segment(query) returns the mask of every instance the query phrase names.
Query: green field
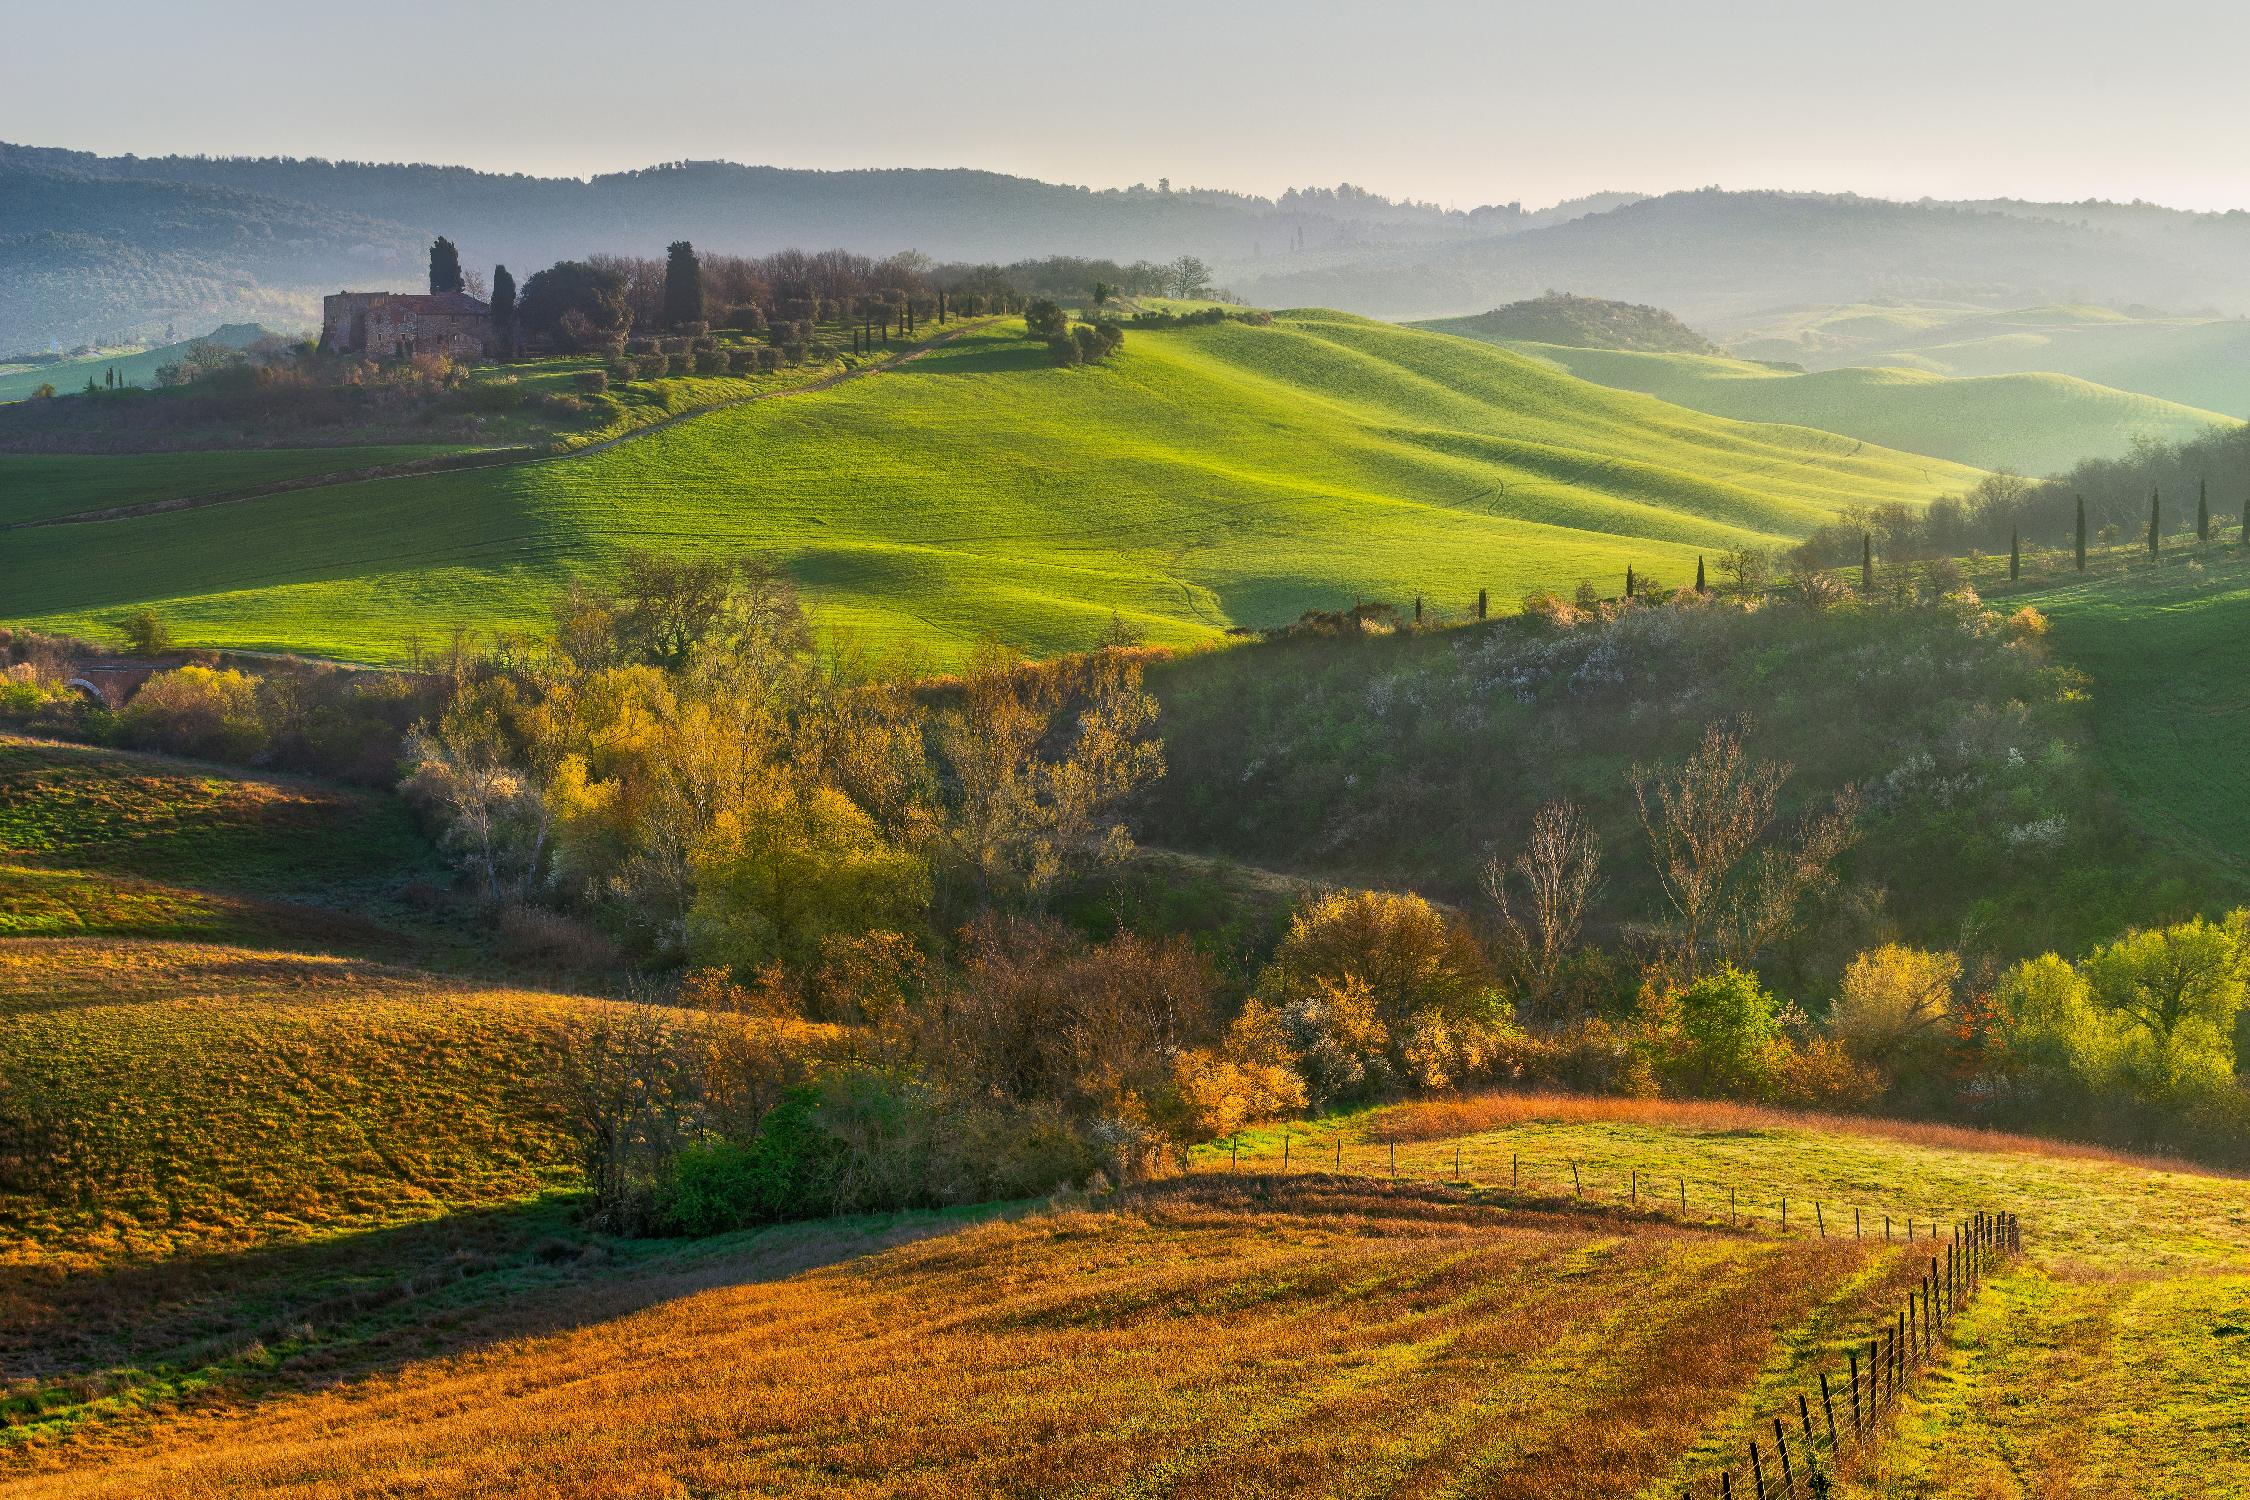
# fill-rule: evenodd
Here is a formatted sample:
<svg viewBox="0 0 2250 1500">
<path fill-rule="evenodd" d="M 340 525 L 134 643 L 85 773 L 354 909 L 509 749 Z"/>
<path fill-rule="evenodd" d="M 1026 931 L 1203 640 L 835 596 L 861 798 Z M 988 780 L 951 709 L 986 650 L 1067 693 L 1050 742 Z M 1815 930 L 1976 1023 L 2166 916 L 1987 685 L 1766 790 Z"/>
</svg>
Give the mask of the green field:
<svg viewBox="0 0 2250 1500">
<path fill-rule="evenodd" d="M 1866 365 L 1905 366 L 1944 375 L 1981 376 L 2051 372 L 2235 417 L 2250 416 L 2250 321 L 2123 311 L 2100 306 L 2066 305 L 2000 310 L 1957 304 L 1899 303 L 1800 308 L 1727 330 L 1721 339 L 1738 357 L 1790 361 L 1814 370 Z"/>
<path fill-rule="evenodd" d="M 2142 438 L 2178 444 L 2235 421 L 2219 414 L 2096 384 L 2074 376 L 2028 373 L 1955 378 L 1916 369 L 1851 367 L 1806 374 L 1727 357 L 1564 348 L 1552 345 L 1509 345 L 1588 380 L 1738 420 L 1802 425 L 1985 468 L 2039 475 L 2063 471 L 2082 459 L 2121 456 Z"/>
<path fill-rule="evenodd" d="M 877 643 L 916 641 L 942 661 L 993 635 L 1039 652 L 1085 646 L 1117 615 L 1157 642 L 1188 643 L 1373 596 L 1464 611 L 1483 587 L 1503 609 L 1529 588 L 1596 580 L 1615 593 L 1629 564 L 1660 582 L 1687 582 L 1701 551 L 1797 538 L 1851 503 L 1926 500 L 1973 483 L 1978 471 L 1802 429 L 1748 426 L 1589 384 L 1507 351 L 1337 314 L 1303 311 L 1263 328 L 1239 324 L 1134 333 L 1111 365 L 1064 371 L 1008 327 L 980 328 L 892 373 L 700 417 L 600 453 L 502 469 L 353 484 L 219 507 L 21 534 L 0 560 L 0 592 L 20 618 L 101 635 L 125 609 L 155 606 L 188 644 L 296 648 L 360 660 L 397 660 L 455 626 L 532 627 L 572 572 L 604 566 L 622 547 L 769 552 L 784 563 L 830 622 Z"/>
<path fill-rule="evenodd" d="M 284 449 L 242 449 L 149 454 L 86 455 L 0 454 L 0 526 L 166 500 L 216 495 L 275 482 L 431 458 L 466 450 L 461 445 L 424 444 Z"/>
<path fill-rule="evenodd" d="M 2250 567 L 2235 549 L 2212 545 L 2207 560 L 2194 559 L 2186 546 L 2161 566 L 2119 571 L 2130 550 L 2101 559 L 2096 573 L 2027 581 L 2023 590 L 1995 592 L 1995 602 L 2034 604 L 2050 617 L 2056 653 L 2089 676 L 2094 739 L 2106 778 L 2135 817 L 2168 847 L 2241 876 L 2250 869 L 2250 806 L 2241 795 L 2245 745 L 2250 743 L 2250 687 L 2241 670 L 2240 644 L 2250 629 Z"/>
</svg>

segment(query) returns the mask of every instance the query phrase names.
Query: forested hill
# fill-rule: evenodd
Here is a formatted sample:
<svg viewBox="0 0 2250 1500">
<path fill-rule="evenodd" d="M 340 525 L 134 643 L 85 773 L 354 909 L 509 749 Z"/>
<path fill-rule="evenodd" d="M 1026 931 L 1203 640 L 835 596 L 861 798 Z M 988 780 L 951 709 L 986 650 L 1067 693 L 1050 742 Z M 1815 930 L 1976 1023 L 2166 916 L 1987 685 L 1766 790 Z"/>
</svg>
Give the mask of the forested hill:
<svg viewBox="0 0 2250 1500">
<path fill-rule="evenodd" d="M 407 286 L 420 274 L 420 248 L 440 232 L 460 245 L 465 265 L 531 268 L 594 252 L 657 254 L 674 238 L 730 254 L 837 245 L 873 255 L 911 249 L 945 260 L 998 261 L 1057 254 L 1162 260 L 1189 253 L 1229 266 L 1253 266 L 1266 258 L 1350 255 L 1381 243 L 1459 241 L 1517 233 L 1630 201 L 1617 193 L 1529 213 L 1513 202 L 1460 211 L 1389 199 L 1348 185 L 1261 196 L 1164 184 L 1100 191 L 983 171 L 907 169 L 822 172 L 716 162 L 677 162 L 583 180 L 488 173 L 460 167 L 282 158 L 118 157 L 0 143 L 0 267 L 13 293 L 0 307 L 0 352 L 138 330 L 149 321 L 272 316 L 275 299 L 354 285 Z"/>
</svg>

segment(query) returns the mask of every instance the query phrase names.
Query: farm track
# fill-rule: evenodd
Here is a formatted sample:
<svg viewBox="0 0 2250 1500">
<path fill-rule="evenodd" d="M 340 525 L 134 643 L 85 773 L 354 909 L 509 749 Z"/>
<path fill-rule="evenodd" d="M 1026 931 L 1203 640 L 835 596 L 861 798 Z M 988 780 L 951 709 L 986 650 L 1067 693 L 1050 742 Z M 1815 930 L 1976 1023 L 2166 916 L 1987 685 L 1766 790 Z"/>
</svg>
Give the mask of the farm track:
<svg viewBox="0 0 2250 1500">
<path fill-rule="evenodd" d="M 494 451 L 477 461 L 443 457 L 344 472 L 310 475 L 224 492 L 144 502 L 0 525 L 0 531 L 99 523 L 178 511 L 201 509 L 300 491 L 429 474 L 528 466 L 583 458 L 668 429 L 687 421 L 751 404 L 826 391 L 847 382 L 897 369 L 992 321 L 984 318 L 964 321 L 942 333 L 874 364 L 830 373 L 803 384 L 733 398 L 680 412 L 591 444 L 561 452 L 538 451 L 519 447 Z"/>
</svg>

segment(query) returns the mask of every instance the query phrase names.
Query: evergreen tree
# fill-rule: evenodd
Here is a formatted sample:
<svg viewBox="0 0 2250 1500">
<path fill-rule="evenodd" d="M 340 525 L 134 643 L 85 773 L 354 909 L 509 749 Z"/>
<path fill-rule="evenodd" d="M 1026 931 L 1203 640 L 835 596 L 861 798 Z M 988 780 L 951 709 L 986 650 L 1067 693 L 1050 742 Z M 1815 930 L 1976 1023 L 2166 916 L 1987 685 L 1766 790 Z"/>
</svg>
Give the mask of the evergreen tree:
<svg viewBox="0 0 2250 1500">
<path fill-rule="evenodd" d="M 1476 617 L 1480 620 L 1487 618 L 1488 604 L 1488 593 L 1486 589 L 1480 588 L 1477 598 L 1476 611 Z"/>
<path fill-rule="evenodd" d="M 1628 564 L 1625 579 L 1624 598 L 1630 600 L 1635 597 L 1636 587 L 1635 573 L 1632 565 Z"/>
<path fill-rule="evenodd" d="M 1705 565 L 1703 556 L 1699 554 L 1698 559 L 1695 587 L 1696 593 L 1701 594 L 1707 592 Z"/>
<path fill-rule="evenodd" d="M 2238 546 L 2250 551 L 2250 500 L 2246 500 L 2244 504 L 2241 535 L 2238 540 Z"/>
<path fill-rule="evenodd" d="M 699 260 L 690 242 L 683 240 L 669 244 L 663 298 L 663 313 L 666 324 L 673 327 L 690 322 L 704 321 L 705 303 Z"/>
<path fill-rule="evenodd" d="M 2209 515 L 2207 501 L 2207 478 L 2199 480 L 2199 490 L 2197 520 L 2197 533 L 2199 542 L 2209 542 Z"/>
<path fill-rule="evenodd" d="M 2084 499 L 2081 495 L 2076 497 L 2075 548 L 2076 570 L 2082 574 L 2086 569 L 2088 531 Z M 2250 514 L 2250 507 L 2246 507 L 2246 514 Z"/>
<path fill-rule="evenodd" d="M 465 285 L 457 249 L 448 237 L 438 236 L 429 250 L 429 289 L 432 294 L 455 293 L 463 291 Z"/>
<path fill-rule="evenodd" d="M 516 307 L 516 285 L 513 277 L 503 263 L 495 266 L 491 281 L 490 311 L 493 329 L 502 351 L 512 354 L 515 347 L 514 330 Z"/>
<path fill-rule="evenodd" d="M 1862 581 L 1862 593 L 1871 597 L 1873 588 L 1873 572 L 1871 534 L 1863 532 Z"/>
<path fill-rule="evenodd" d="M 2009 564 L 2011 583 L 2020 580 L 2020 530 L 2012 529 Z"/>
<path fill-rule="evenodd" d="M 2158 555 L 2160 544 L 2160 492 L 2152 488 L 2151 507 L 2148 526 L 2147 543 L 2148 551 L 2152 559 Z"/>
</svg>

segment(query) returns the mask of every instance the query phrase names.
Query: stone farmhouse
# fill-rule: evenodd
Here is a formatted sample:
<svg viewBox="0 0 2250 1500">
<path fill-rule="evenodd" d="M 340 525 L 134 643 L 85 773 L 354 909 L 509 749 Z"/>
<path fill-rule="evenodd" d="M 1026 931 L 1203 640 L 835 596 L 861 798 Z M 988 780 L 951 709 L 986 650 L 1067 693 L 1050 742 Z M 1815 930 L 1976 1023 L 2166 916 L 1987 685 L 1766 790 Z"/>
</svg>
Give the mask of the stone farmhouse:
<svg viewBox="0 0 2250 1500">
<path fill-rule="evenodd" d="M 489 305 L 464 293 L 414 294 L 346 291 L 325 297 L 320 348 L 325 351 L 359 353 L 375 358 L 404 358 L 419 354 L 446 354 L 458 358 L 482 358 L 490 352 L 493 339 Z"/>
</svg>

